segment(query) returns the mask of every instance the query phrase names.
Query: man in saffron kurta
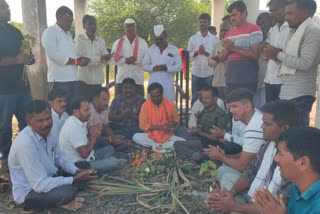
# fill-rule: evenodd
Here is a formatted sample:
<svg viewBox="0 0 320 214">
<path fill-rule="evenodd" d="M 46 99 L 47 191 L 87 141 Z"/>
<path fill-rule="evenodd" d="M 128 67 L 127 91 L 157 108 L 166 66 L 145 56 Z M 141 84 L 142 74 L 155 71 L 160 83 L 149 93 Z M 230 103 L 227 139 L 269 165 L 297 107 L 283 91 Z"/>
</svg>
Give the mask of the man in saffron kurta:
<svg viewBox="0 0 320 214">
<path fill-rule="evenodd" d="M 150 95 L 150 99 L 142 105 L 139 117 L 139 127 L 145 133 L 138 133 L 133 136 L 133 141 L 136 143 L 145 147 L 151 147 L 156 150 L 169 149 L 169 150 L 173 148 L 173 143 L 178 140 L 184 140 L 184 139 L 173 135 L 178 124 L 180 119 L 175 104 L 171 101 L 163 97 L 163 87 L 158 83 L 152 83 L 148 88 L 148 92 Z"/>
</svg>

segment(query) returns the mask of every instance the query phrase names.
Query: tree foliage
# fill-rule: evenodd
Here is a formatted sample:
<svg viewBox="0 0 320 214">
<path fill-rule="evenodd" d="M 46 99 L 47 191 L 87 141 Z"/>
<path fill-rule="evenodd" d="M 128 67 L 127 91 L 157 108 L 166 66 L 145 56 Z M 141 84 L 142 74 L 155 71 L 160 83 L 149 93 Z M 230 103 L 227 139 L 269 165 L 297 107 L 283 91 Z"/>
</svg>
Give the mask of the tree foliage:
<svg viewBox="0 0 320 214">
<path fill-rule="evenodd" d="M 17 28 L 23 33 L 23 24 L 18 22 L 12 21 L 9 22 L 9 23 Z"/>
<path fill-rule="evenodd" d="M 168 34 L 168 41 L 179 48 L 186 48 L 189 39 L 195 32 L 199 30 L 198 22 L 198 18 L 201 13 L 211 13 L 211 0 L 205 0 L 198 1 L 194 0 L 141 0 L 91 0 L 89 3 L 89 9 L 96 17 L 98 21 L 98 34 L 105 39 L 107 46 L 111 47 L 114 41 L 121 37 L 124 32 L 123 23 L 126 18 L 133 18 L 137 24 L 137 31 L 139 36 L 147 40 L 150 34 L 151 40 L 149 44 L 153 44 L 153 26 L 159 24 L 163 24 Z"/>
<path fill-rule="evenodd" d="M 229 14 L 227 12 L 228 7 L 234 2 L 238 0 L 226 0 L 225 3 L 225 10 L 226 8 L 225 15 Z"/>
</svg>

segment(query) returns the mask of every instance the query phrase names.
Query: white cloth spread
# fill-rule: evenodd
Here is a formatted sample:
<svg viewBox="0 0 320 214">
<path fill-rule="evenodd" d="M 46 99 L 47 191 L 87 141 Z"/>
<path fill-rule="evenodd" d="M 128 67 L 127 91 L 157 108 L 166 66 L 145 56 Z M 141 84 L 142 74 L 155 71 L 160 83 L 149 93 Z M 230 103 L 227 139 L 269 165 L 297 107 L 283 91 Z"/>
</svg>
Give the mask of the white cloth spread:
<svg viewBox="0 0 320 214">
<path fill-rule="evenodd" d="M 274 157 L 276 154 L 277 150 L 276 146 L 274 142 L 271 142 L 268 147 L 265 153 L 259 170 L 254 180 L 249 189 L 248 194 L 251 198 L 256 188 L 257 189 L 261 189 L 265 186 L 267 186 L 270 192 L 274 195 L 275 195 L 280 186 L 282 179 L 280 175 L 280 171 L 278 165 L 275 169 L 271 180 L 271 176 L 272 172 L 270 169 L 272 165 Z"/>
<path fill-rule="evenodd" d="M 307 26 L 312 23 L 312 19 L 310 18 L 309 18 L 303 22 L 297 29 L 296 31 L 292 36 L 287 42 L 285 46 L 284 52 L 289 55 L 293 56 L 298 57 L 298 52 L 302 37 Z M 287 75 L 295 75 L 296 71 L 296 69 L 291 68 L 282 63 L 278 76 Z"/>
</svg>

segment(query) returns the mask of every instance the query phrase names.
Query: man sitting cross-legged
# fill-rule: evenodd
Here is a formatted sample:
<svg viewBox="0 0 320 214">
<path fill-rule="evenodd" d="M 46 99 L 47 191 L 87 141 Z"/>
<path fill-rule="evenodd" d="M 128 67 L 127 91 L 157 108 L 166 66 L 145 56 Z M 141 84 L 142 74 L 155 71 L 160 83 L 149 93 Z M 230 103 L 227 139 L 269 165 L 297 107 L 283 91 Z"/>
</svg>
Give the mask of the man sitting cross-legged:
<svg viewBox="0 0 320 214">
<path fill-rule="evenodd" d="M 88 137 L 88 133 L 86 123 L 90 117 L 90 107 L 89 103 L 85 98 L 81 97 L 76 97 L 70 102 L 68 111 L 71 116 L 67 120 L 64 125 L 60 133 L 59 140 L 60 145 L 61 149 L 67 156 L 71 160 L 77 164 L 83 164 L 83 161 L 87 161 L 93 169 L 97 170 L 98 173 L 103 173 L 117 169 L 119 166 L 119 160 L 113 157 L 114 152 L 114 148 L 106 141 L 98 141 L 97 138 L 100 134 L 101 130 L 101 125 L 93 126 L 89 128 L 89 140 Z"/>
<path fill-rule="evenodd" d="M 55 129 L 52 129 L 52 123 L 51 108 L 47 102 L 38 100 L 34 100 L 26 106 L 26 119 L 28 126 L 21 131 L 13 143 L 9 155 L 8 162 L 13 188 L 12 190 L 14 199 L 18 204 L 24 203 L 24 208 L 27 210 L 35 208 L 47 208 L 62 207 L 74 211 L 80 208 L 84 200 L 83 198 L 75 198 L 76 193 L 72 186 L 75 182 L 87 180 L 95 178 L 96 171 L 92 169 L 81 170 L 76 167 L 73 162 L 69 161 L 60 150 L 58 142 L 58 136 Z M 73 177 L 62 177 L 58 172 L 59 167 L 66 173 L 73 175 Z"/>
<path fill-rule="evenodd" d="M 151 147 L 155 150 L 159 150 L 163 153 L 165 149 L 172 150 L 174 141 L 183 140 L 185 139 L 173 135 L 176 128 L 179 123 L 179 117 L 176 106 L 173 102 L 167 99 L 163 95 L 163 87 L 158 83 L 152 83 L 148 88 L 148 92 L 150 96 L 150 99 L 142 105 L 139 117 L 139 127 L 145 133 L 138 133 L 133 136 L 133 141 L 136 143 L 145 147 Z"/>
<path fill-rule="evenodd" d="M 223 129 L 228 130 L 228 116 L 221 108 L 217 106 L 218 90 L 214 87 L 209 87 L 204 89 L 201 96 L 204 107 L 200 114 L 198 121 L 199 126 L 196 128 L 189 129 L 186 134 L 185 128 L 179 128 L 179 131 L 176 131 L 176 135 L 183 138 L 188 141 L 176 141 L 174 144 L 175 151 L 179 153 L 183 154 L 196 161 L 200 161 L 207 158 L 203 152 L 203 148 L 209 145 L 221 145 L 214 136 L 210 134 L 210 131 L 213 126 L 216 126 Z"/>
<path fill-rule="evenodd" d="M 260 213 L 251 202 L 252 194 L 256 188 L 262 188 L 265 186 L 275 195 L 279 193 L 283 194 L 288 198 L 289 190 L 289 183 L 281 178 L 279 168 L 273 159 L 276 154 L 276 142 L 280 134 L 282 133 L 290 127 L 294 127 L 299 125 L 299 113 L 297 107 L 289 101 L 280 100 L 264 105 L 262 109 L 263 113 L 263 122 L 262 126 L 263 132 L 263 138 L 267 141 L 261 148 L 256 159 L 251 162 L 249 166 L 240 176 L 237 180 L 232 176 L 227 173 L 222 177 L 220 185 L 223 190 L 210 195 L 207 200 L 209 207 L 228 212 L 253 213 Z"/>
<path fill-rule="evenodd" d="M 198 125 L 199 120 L 198 119 L 200 115 L 204 108 L 204 105 L 202 99 L 202 95 L 203 91 L 210 87 L 207 85 L 200 85 L 197 90 L 197 95 L 198 99 L 196 100 L 192 106 L 188 123 L 188 128 L 197 128 L 199 124 Z M 221 109 L 225 111 L 225 106 L 224 101 L 219 98 L 217 100 L 217 106 L 221 108 Z"/>
<path fill-rule="evenodd" d="M 64 89 L 60 88 L 56 88 L 52 90 L 51 90 L 48 95 L 48 101 L 51 107 L 52 116 L 53 122 L 53 128 L 56 128 L 58 132 L 58 136 L 59 135 L 62 128 L 62 127 L 69 116 L 66 111 L 67 105 L 67 93 Z"/>
<path fill-rule="evenodd" d="M 109 115 L 109 120 L 113 121 L 110 125 L 115 132 L 119 130 L 126 138 L 131 139 L 134 134 L 140 132 L 139 125 L 139 115 L 141 106 L 146 100 L 140 95 L 136 93 L 136 84 L 134 80 L 130 78 L 127 78 L 122 81 L 122 93 L 115 97 L 111 104 Z"/>
<path fill-rule="evenodd" d="M 223 163 L 223 164 L 218 170 L 218 180 L 220 183 L 222 178 L 225 173 L 232 174 L 236 180 L 240 176 L 240 172 L 245 170 L 249 166 L 250 162 L 256 158 L 256 154 L 259 152 L 260 148 L 265 142 L 263 139 L 263 133 L 261 128 L 262 120 L 262 113 L 258 110 L 254 109 L 252 102 L 253 95 L 249 89 L 240 88 L 232 91 L 226 96 L 226 102 L 229 107 L 230 111 L 233 116 L 234 120 L 239 120 L 247 126 L 244 132 L 243 139 L 243 146 L 242 152 L 235 155 L 231 155 L 225 154 L 224 150 L 218 147 L 211 147 L 205 150 L 205 152 L 209 158 L 209 159 Z"/>
<path fill-rule="evenodd" d="M 277 145 L 278 153 L 274 158 L 275 162 L 279 165 L 281 176 L 285 179 L 293 183 L 290 188 L 290 198 L 286 207 L 283 195 L 279 197 L 275 197 L 265 188 L 256 190 L 253 196 L 253 202 L 262 214 L 313 214 L 320 213 L 320 158 L 319 154 L 320 146 L 320 130 L 309 127 L 305 127 L 301 128 L 290 128 L 284 133 L 280 135 Z"/>
<path fill-rule="evenodd" d="M 115 133 L 111 128 L 109 123 L 109 115 L 110 107 L 109 109 L 110 94 L 108 88 L 104 87 L 97 87 L 93 92 L 93 98 L 91 103 L 90 104 L 90 111 L 91 115 L 88 121 L 88 128 L 95 126 L 101 127 L 101 131 L 98 137 L 97 138 L 99 141 L 102 140 L 106 141 L 113 145 L 117 151 L 123 150 L 127 148 L 128 146 L 128 141 L 124 136 L 120 135 L 117 135 L 120 133 Z"/>
</svg>

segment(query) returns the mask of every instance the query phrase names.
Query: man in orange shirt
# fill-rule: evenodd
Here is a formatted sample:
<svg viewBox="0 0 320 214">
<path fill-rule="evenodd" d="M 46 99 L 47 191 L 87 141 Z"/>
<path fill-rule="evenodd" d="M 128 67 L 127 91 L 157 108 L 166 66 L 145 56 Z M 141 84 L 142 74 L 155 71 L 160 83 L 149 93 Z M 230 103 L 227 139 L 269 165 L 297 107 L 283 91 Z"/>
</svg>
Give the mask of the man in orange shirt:
<svg viewBox="0 0 320 214">
<path fill-rule="evenodd" d="M 184 139 L 173 135 L 178 124 L 180 119 L 177 110 L 176 105 L 171 101 L 163 97 L 163 87 L 158 83 L 152 83 L 148 88 L 148 92 L 150 96 L 150 99 L 142 105 L 140 112 L 139 119 L 139 127 L 145 133 L 138 133 L 133 136 L 133 141 L 138 144 L 145 147 L 151 147 L 157 151 L 163 152 L 167 150 L 172 150 L 174 141 L 183 141 Z"/>
</svg>

